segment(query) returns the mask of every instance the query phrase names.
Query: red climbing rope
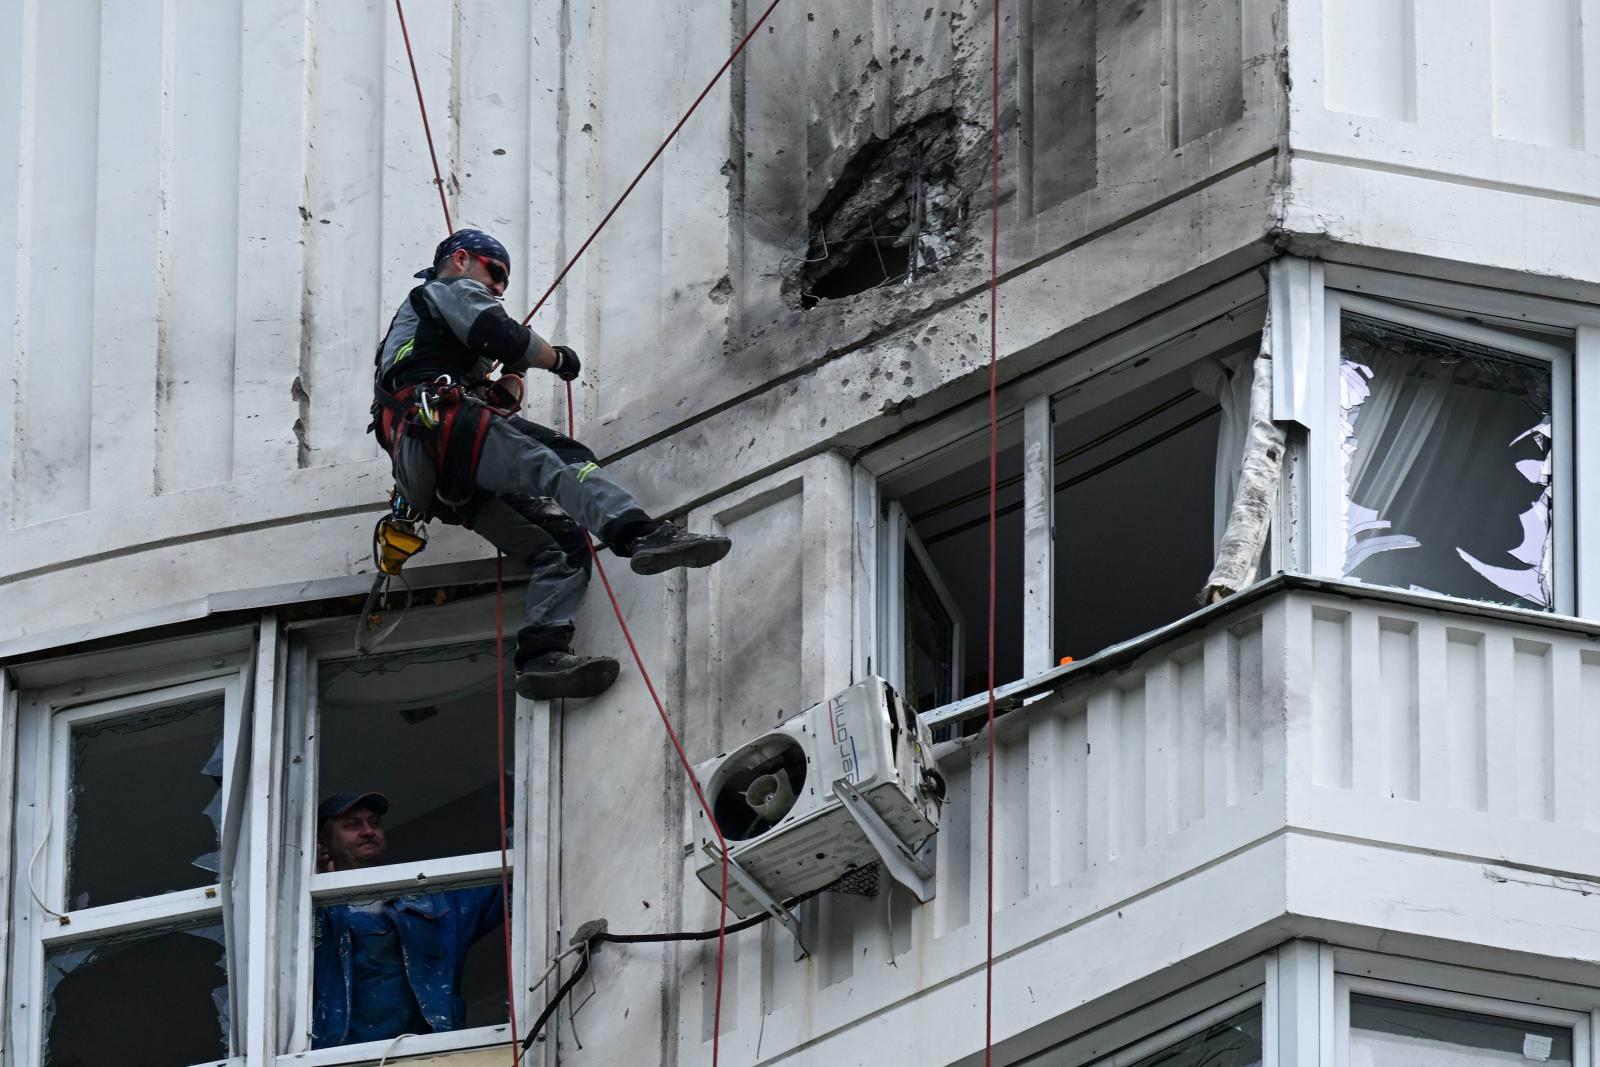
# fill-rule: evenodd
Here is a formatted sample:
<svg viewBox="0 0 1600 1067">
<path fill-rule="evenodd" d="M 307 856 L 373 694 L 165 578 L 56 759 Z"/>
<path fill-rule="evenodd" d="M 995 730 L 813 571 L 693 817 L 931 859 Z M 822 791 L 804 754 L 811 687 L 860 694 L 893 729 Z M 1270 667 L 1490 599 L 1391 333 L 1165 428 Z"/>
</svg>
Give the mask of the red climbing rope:
<svg viewBox="0 0 1600 1067">
<path fill-rule="evenodd" d="M 727 844 L 635 642 L 593 542 L 587 545 L 624 637 L 679 760 L 717 839 L 721 861 L 721 899 L 716 968 L 712 1067 L 719 1064 L 722 995 L 724 982 L 728 873 Z M 772 0 L 655 151 L 534 305 L 522 323 L 527 324 L 551 296 L 745 48 L 782 0 Z M 508 886 L 509 870 L 504 845 L 506 817 L 504 790 L 505 766 L 504 740 L 503 585 L 500 557 L 497 553 L 496 608 L 497 650 L 497 718 L 500 724 L 499 769 L 502 887 Z M 447 231 L 454 230 L 401 0 L 395 0 Z M 518 1049 L 509 916 L 509 898 L 507 894 L 506 961 L 514 1051 Z M 570 382 L 567 386 L 569 436 L 575 436 L 575 410 Z"/>
<path fill-rule="evenodd" d="M 523 325 L 527 325 L 559 286 L 579 259 L 583 255 L 671 143 L 692 115 L 730 67 L 782 0 L 772 0 L 769 6 L 749 29 L 725 62 L 721 65 L 711 79 L 598 224 L 579 248 L 563 267 L 523 320 Z"/>
<path fill-rule="evenodd" d="M 727 845 L 711 807 L 706 798 L 631 633 L 597 550 L 585 537 L 595 569 L 601 579 L 619 626 L 681 765 L 716 837 L 721 860 L 719 917 L 713 1011 L 712 1066 L 718 1067 L 720 1054 L 721 1011 L 723 997 L 727 919 L 728 857 Z M 772 0 L 634 177 L 522 320 L 525 326 L 537 314 L 668 147 L 700 105 L 735 61 L 782 0 Z M 575 412 L 572 384 L 568 382 L 566 392 L 569 436 L 576 437 Z"/>
<path fill-rule="evenodd" d="M 395 0 L 395 5 L 416 93 L 436 186 L 445 221 L 447 237 L 454 230 L 445 189 L 432 137 L 421 85 L 402 6 L 402 0 Z"/>
<path fill-rule="evenodd" d="M 600 578 L 631 654 L 686 776 L 717 840 L 721 866 L 721 879 L 713 1020 L 712 1065 L 716 1067 L 719 1061 L 721 1011 L 725 961 L 725 945 L 727 928 L 728 848 L 716 819 L 651 677 L 629 628 L 599 554 L 592 541 L 586 535 L 585 539 L 595 569 Z M 575 407 L 571 382 L 566 382 L 568 436 L 575 437 Z"/>
<path fill-rule="evenodd" d="M 989 1067 L 992 1059 L 993 1025 L 994 905 L 994 805 L 996 772 L 995 697 L 996 524 L 998 431 L 997 409 L 999 185 L 1000 157 L 999 108 L 1001 43 L 1001 0 L 993 0 L 993 22 L 991 137 L 991 214 L 989 300 L 990 343 L 988 396 L 989 416 L 988 582 L 987 659 L 987 789 L 985 1019 L 985 1066 Z"/>
<path fill-rule="evenodd" d="M 506 842 L 506 829 L 509 825 L 506 792 L 505 708 L 504 604 L 503 591 L 503 554 L 496 550 L 496 586 L 495 609 L 496 633 L 496 720 L 497 776 L 500 833 L 499 841 L 504 941 L 508 989 L 507 996 L 514 1067 L 520 1062 L 521 1047 L 518 1032 L 515 989 L 512 965 L 513 953 L 512 921 L 510 897 L 510 873 Z"/>
<path fill-rule="evenodd" d="M 495 610 L 496 624 L 496 780 L 498 795 L 499 823 L 497 835 L 499 842 L 504 942 L 504 957 L 513 1067 L 520 1067 L 521 1048 L 516 1015 L 517 985 L 515 977 L 510 892 L 510 868 L 506 845 L 507 827 L 505 725 L 505 696 L 503 558 L 497 549 Z M 454 230 L 411 42 L 401 0 L 394 1 L 415 89 L 433 173 L 448 236 Z"/>
</svg>

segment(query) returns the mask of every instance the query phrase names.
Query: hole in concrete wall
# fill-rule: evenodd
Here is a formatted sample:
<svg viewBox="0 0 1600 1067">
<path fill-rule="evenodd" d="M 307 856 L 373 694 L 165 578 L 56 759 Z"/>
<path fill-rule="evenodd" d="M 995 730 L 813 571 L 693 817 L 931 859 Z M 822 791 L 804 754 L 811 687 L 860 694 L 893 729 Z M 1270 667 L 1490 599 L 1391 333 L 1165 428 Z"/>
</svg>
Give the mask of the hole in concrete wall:
<svg viewBox="0 0 1600 1067">
<path fill-rule="evenodd" d="M 810 241 L 804 262 L 788 281 L 800 307 L 809 309 L 823 300 L 838 299 L 888 285 L 914 282 L 920 275 L 934 271 L 957 251 L 959 228 L 967 213 L 966 196 L 957 179 L 957 122 L 952 114 L 941 112 L 900 128 L 888 138 L 871 140 L 851 157 L 828 193 L 808 217 Z"/>
</svg>

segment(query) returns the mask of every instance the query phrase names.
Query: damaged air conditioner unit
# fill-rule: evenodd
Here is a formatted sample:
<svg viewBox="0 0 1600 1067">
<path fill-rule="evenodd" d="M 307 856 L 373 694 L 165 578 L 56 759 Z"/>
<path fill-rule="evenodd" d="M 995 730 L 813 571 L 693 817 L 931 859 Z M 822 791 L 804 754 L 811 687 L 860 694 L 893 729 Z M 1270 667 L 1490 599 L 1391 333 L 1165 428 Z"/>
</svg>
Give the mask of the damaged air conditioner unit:
<svg viewBox="0 0 1600 1067">
<path fill-rule="evenodd" d="M 694 768 L 727 843 L 730 862 L 727 905 L 740 918 L 769 910 L 798 936 L 798 924 L 778 902 L 827 886 L 852 869 L 882 860 L 886 871 L 926 901 L 933 895 L 932 873 L 918 852 L 937 830 L 944 783 L 933 760 L 930 733 L 886 681 L 872 676 L 746 743 Z M 721 861 L 714 833 L 697 801 L 689 798 L 699 879 L 715 894 L 721 893 Z"/>
</svg>

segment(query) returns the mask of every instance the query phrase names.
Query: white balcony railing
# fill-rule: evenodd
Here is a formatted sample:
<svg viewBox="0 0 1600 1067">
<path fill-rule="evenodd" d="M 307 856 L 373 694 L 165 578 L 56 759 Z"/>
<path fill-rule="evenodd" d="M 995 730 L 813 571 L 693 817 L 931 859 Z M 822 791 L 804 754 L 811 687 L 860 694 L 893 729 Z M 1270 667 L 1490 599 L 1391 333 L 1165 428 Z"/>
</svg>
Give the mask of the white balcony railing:
<svg viewBox="0 0 1600 1067">
<path fill-rule="evenodd" d="M 1120 986 L 1256 929 L 1269 944 L 1295 907 L 1284 838 L 1311 837 L 1472 858 L 1479 883 L 1488 862 L 1544 871 L 1600 871 L 1600 675 L 1600 629 L 1576 621 L 1286 575 L 1143 639 L 1001 692 L 1007 711 L 997 724 L 995 828 L 996 1039 L 1012 1038 Z M 924 907 L 899 890 L 873 898 L 826 894 L 802 906 L 814 957 L 796 963 L 792 942 L 774 923 L 729 942 L 722 1050 L 737 1062 L 849 1062 L 862 1026 L 905 1043 L 905 1062 L 950 1063 L 982 1046 L 987 751 L 981 735 L 940 745 L 939 760 L 951 786 L 936 847 L 937 897 Z M 708 1059 L 711 982 L 700 999 L 690 993 L 711 956 L 684 956 L 682 1063 Z M 1238 905 L 1186 920 L 1187 895 L 1203 884 Z M 1146 917 L 1117 931 L 1118 916 L 1137 909 Z"/>
</svg>

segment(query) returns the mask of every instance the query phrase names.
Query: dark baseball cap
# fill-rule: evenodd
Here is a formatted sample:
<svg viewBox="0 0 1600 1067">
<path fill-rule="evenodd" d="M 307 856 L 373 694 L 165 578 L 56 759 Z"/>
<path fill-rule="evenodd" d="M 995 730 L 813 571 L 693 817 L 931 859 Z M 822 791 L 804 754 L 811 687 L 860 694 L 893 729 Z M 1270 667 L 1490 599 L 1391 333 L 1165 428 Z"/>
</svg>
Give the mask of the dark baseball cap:
<svg viewBox="0 0 1600 1067">
<path fill-rule="evenodd" d="M 350 792 L 331 794 L 320 802 L 318 809 L 318 823 L 319 827 L 325 822 L 359 806 L 366 806 L 379 815 L 385 814 L 390 808 L 389 802 L 383 794 L 375 792 L 354 793 Z"/>
</svg>

